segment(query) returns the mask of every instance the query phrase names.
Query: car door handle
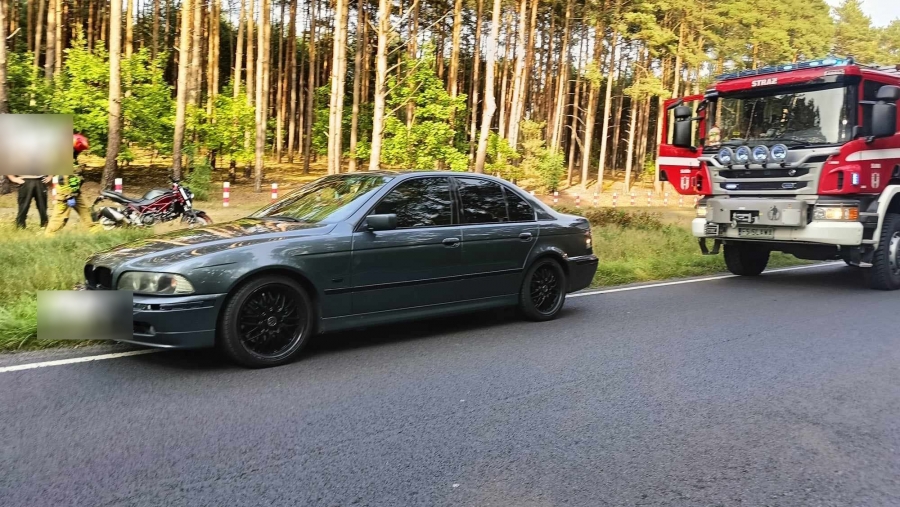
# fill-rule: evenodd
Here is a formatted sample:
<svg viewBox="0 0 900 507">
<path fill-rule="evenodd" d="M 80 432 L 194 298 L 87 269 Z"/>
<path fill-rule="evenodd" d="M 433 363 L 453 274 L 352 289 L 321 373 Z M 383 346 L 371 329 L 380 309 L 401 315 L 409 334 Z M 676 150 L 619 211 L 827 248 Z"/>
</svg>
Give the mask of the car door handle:
<svg viewBox="0 0 900 507">
<path fill-rule="evenodd" d="M 454 238 L 447 238 L 441 241 L 446 246 L 450 247 L 454 247 L 458 246 L 460 242 L 459 238 L 452 237 Z"/>
<path fill-rule="evenodd" d="M 527 232 L 519 234 L 519 239 L 523 241 L 530 241 L 533 237 L 531 233 Z"/>
</svg>

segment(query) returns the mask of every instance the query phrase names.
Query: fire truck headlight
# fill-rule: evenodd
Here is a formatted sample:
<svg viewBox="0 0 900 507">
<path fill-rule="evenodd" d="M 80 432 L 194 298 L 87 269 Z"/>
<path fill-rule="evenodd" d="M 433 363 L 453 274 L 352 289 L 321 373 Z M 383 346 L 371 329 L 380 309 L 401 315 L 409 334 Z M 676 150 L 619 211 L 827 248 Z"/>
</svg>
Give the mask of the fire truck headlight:
<svg viewBox="0 0 900 507">
<path fill-rule="evenodd" d="M 706 204 L 701 203 L 697 205 L 696 210 L 696 216 L 700 218 L 705 218 L 707 215 L 707 208 Z"/>
<path fill-rule="evenodd" d="M 769 149 L 770 155 L 773 162 L 781 163 L 785 160 L 788 152 L 787 146 L 780 144 L 776 144 Z"/>
<path fill-rule="evenodd" d="M 194 289 L 192 285 L 185 277 L 175 274 L 143 272 L 126 272 L 120 277 L 117 287 L 120 290 L 124 290 L 131 291 L 138 294 L 159 295 L 184 295 L 193 293 Z"/>
<path fill-rule="evenodd" d="M 745 146 L 740 146 L 735 152 L 735 160 L 740 164 L 746 164 L 750 162 L 751 156 L 751 149 Z"/>
<path fill-rule="evenodd" d="M 858 209 L 851 207 L 829 206 L 817 206 L 814 210 L 813 216 L 814 220 L 844 220 L 853 221 L 858 219 L 859 215 Z"/>
<path fill-rule="evenodd" d="M 769 154 L 769 149 L 764 145 L 760 145 L 753 148 L 752 153 L 752 157 L 753 161 L 759 164 L 763 164 L 768 160 Z"/>
<path fill-rule="evenodd" d="M 718 152 L 717 157 L 719 162 L 725 165 L 729 165 L 733 164 L 734 158 L 734 153 L 732 149 L 728 147 L 724 147 Z"/>
</svg>

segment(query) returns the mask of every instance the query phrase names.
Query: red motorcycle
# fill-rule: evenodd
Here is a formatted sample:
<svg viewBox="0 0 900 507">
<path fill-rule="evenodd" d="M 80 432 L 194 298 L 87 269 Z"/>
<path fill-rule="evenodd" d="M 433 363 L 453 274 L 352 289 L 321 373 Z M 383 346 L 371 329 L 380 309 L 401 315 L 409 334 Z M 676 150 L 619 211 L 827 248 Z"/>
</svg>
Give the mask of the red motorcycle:
<svg viewBox="0 0 900 507">
<path fill-rule="evenodd" d="M 148 191 L 141 199 L 133 199 L 116 192 L 104 190 L 92 205 L 92 213 L 95 219 L 107 230 L 125 226 L 148 227 L 160 223 L 172 221 L 178 219 L 192 227 L 212 224 L 213 222 L 204 211 L 193 209 L 193 203 L 194 195 L 188 187 L 180 185 L 179 181 L 170 179 L 173 185 L 171 189 L 156 189 Z M 104 200 L 109 200 L 119 203 L 119 207 L 104 206 L 98 211 L 94 211 L 94 207 Z"/>
</svg>

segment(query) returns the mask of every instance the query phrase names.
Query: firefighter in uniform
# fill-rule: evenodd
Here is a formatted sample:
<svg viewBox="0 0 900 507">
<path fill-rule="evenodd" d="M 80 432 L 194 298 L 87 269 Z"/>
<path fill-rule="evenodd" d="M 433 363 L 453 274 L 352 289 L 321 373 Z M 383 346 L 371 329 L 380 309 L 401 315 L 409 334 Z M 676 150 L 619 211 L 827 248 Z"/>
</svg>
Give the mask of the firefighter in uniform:
<svg viewBox="0 0 900 507">
<path fill-rule="evenodd" d="M 54 180 L 57 184 L 57 192 L 45 234 L 53 234 L 61 229 L 65 224 L 72 210 L 78 214 L 82 223 L 93 231 L 99 229 L 93 221 L 89 207 L 81 193 L 81 186 L 83 182 L 80 167 L 77 162 L 79 154 L 89 148 L 87 139 L 82 134 L 74 134 L 73 139 L 73 145 L 75 165 L 74 175 L 54 176 Z"/>
</svg>

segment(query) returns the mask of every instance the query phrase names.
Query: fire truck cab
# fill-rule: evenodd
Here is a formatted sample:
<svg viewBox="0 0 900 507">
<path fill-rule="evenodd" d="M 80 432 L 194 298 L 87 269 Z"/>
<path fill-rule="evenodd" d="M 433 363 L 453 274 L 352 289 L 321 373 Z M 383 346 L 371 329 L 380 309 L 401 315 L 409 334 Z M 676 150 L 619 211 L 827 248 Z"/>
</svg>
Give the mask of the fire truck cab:
<svg viewBox="0 0 900 507">
<path fill-rule="evenodd" d="M 781 251 L 808 260 L 844 260 L 848 265 L 870 267 L 869 279 L 873 288 L 888 290 L 900 289 L 900 139 L 896 104 L 900 97 L 900 67 L 876 67 L 857 64 L 851 59 L 830 58 L 775 66 L 719 76 L 704 95 L 669 101 L 659 159 L 661 179 L 671 182 L 680 194 L 700 196 L 691 228 L 704 254 L 717 254 L 721 246 L 728 269 L 736 275 L 755 276 L 765 270 L 771 251 Z"/>
</svg>

